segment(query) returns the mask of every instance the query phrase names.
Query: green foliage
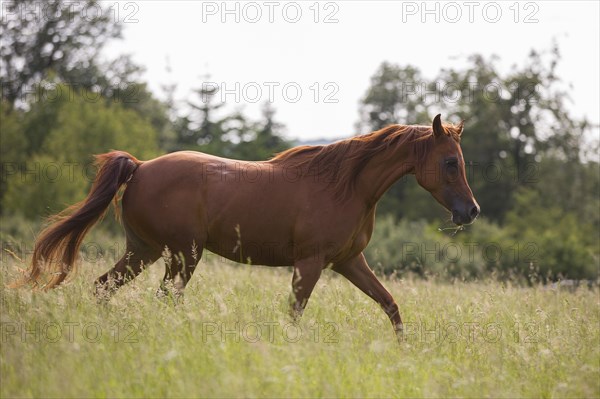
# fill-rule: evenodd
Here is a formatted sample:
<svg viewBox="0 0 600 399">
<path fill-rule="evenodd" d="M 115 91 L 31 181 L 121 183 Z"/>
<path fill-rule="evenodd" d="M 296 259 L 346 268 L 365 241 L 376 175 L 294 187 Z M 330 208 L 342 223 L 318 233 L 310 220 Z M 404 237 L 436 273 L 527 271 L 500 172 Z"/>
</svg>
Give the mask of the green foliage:
<svg viewBox="0 0 600 399">
<path fill-rule="evenodd" d="M 0 193 L 5 194 L 7 187 L 7 183 L 9 176 L 19 173 L 20 166 L 26 158 L 28 145 L 26 137 L 22 134 L 22 127 L 24 116 L 18 112 L 8 112 L 8 104 L 4 101 L 0 101 L 0 156 L 1 164 Z M 3 204 L 0 197 L 0 213 L 2 212 Z"/>
<path fill-rule="evenodd" d="M 424 80 L 418 68 L 411 66 L 401 67 L 384 61 L 371 79 L 371 84 L 361 102 L 360 115 L 361 119 L 358 125 L 359 130 L 365 133 L 383 128 L 391 124 L 399 123 L 410 124 L 428 124 L 431 117 L 428 113 L 426 105 L 420 101 L 416 101 L 408 94 L 418 91 Z"/>
<path fill-rule="evenodd" d="M 474 268 L 467 262 L 428 262 L 398 258 L 399 251 L 393 245 L 394 240 L 403 246 L 407 240 L 443 246 L 447 244 L 447 240 L 432 237 L 427 229 L 406 226 L 407 221 L 424 220 L 437 224 L 445 219 L 439 205 L 410 178 L 405 178 L 393 185 L 380 202 L 379 211 L 401 220 L 395 229 L 390 226 L 387 237 L 375 234 L 374 245 L 381 253 L 371 258 L 382 263 L 386 272 L 422 268 L 430 273 L 449 272 L 456 266 L 464 276 L 476 276 L 493 271 L 502 277 L 515 273 L 526 278 L 548 278 L 597 279 L 600 259 L 598 245 L 600 238 L 600 184 L 599 165 L 594 159 L 598 151 L 598 140 L 587 144 L 585 139 L 593 126 L 586 120 L 578 120 L 570 116 L 565 105 L 569 97 L 555 71 L 561 56 L 556 46 L 549 51 L 540 53 L 532 51 L 523 66 L 515 66 L 508 73 L 500 74 L 495 67 L 496 57 L 486 58 L 476 54 L 468 58 L 469 64 L 466 68 L 441 70 L 434 79 L 424 78 L 417 67 L 382 63 L 371 79 L 371 84 L 361 102 L 359 126 L 363 132 L 381 128 L 391 123 L 428 124 L 432 115 L 442 111 L 449 121 L 467 120 L 461 143 L 467 164 L 468 181 L 488 223 L 479 220 L 454 238 L 465 245 L 465 236 L 488 247 L 497 245 L 502 249 L 494 262 L 489 262 L 490 255 L 480 254 L 479 266 Z M 489 237 L 489 226 L 498 231 Z M 416 238 L 410 237 L 410 231 L 418 233 Z M 392 223 L 392 219 L 384 219 L 384 223 Z"/>
<path fill-rule="evenodd" d="M 3 16 L 0 21 L 0 34 L 2 38 L 0 50 L 0 83 L 2 87 L 2 98 L 11 106 L 20 106 L 19 102 L 24 102 L 27 93 L 51 71 L 58 76 L 61 81 L 75 83 L 79 87 L 88 89 L 99 84 L 98 79 L 102 75 L 97 60 L 97 55 L 107 41 L 121 36 L 121 26 L 113 19 L 113 15 L 106 6 L 96 1 L 89 0 L 75 3 L 63 0 L 48 0 L 44 2 L 33 0 L 23 0 L 3 3 Z M 90 18 L 80 9 L 95 10 L 97 6 L 100 10 L 96 17 Z"/>
<path fill-rule="evenodd" d="M 422 76 L 418 68 L 409 65 L 404 67 L 384 62 L 371 78 L 371 84 L 361 102 L 359 126 L 363 132 L 378 129 L 392 123 L 417 124 L 430 124 L 432 115 L 442 111 L 446 120 L 456 122 L 466 118 L 465 132 L 461 143 L 468 165 L 469 182 L 485 216 L 500 223 L 513 205 L 513 194 L 519 187 L 529 187 L 539 182 L 537 172 L 541 161 L 547 159 L 561 159 L 573 174 L 579 174 L 582 167 L 580 156 L 585 152 L 584 138 L 591 128 L 590 122 L 573 119 L 565 110 L 567 94 L 561 90 L 562 84 L 555 71 L 560 58 L 558 50 L 554 48 L 546 54 L 532 51 L 523 67 L 514 66 L 510 72 L 501 75 L 495 68 L 495 58 L 486 59 L 476 54 L 469 57 L 470 65 L 462 69 L 441 70 L 436 77 L 429 79 Z M 395 205 L 397 198 L 405 199 L 408 185 L 395 184 L 382 200 L 383 210 L 394 209 L 392 213 L 398 217 L 405 217 L 404 209 Z M 438 205 L 430 200 L 428 212 L 421 212 L 420 216 L 432 220 L 438 214 L 432 209 Z M 584 190 L 582 202 L 591 203 L 596 196 Z"/>
<path fill-rule="evenodd" d="M 503 228 L 495 223 L 483 219 L 455 233 L 436 224 L 424 220 L 414 221 L 407 219 L 396 221 L 391 214 L 378 218 L 371 242 L 364 253 L 373 269 L 385 274 L 431 278 L 470 280 L 493 277 L 497 279 L 530 282 L 554 280 L 561 278 L 594 281 L 598 279 L 598 264 L 600 257 L 597 241 L 591 226 L 579 226 L 574 214 L 564 214 L 557 208 L 550 210 L 539 207 L 539 198 L 534 191 L 524 191 L 517 196 L 517 210 L 508 214 L 507 227 Z"/>
<path fill-rule="evenodd" d="M 596 280 L 599 276 L 600 249 L 598 247 L 598 237 L 592 225 L 579 223 L 577 215 L 565 211 L 557 206 L 544 207 L 540 193 L 530 189 L 526 189 L 518 192 L 516 196 L 515 207 L 507 216 L 507 230 L 520 241 L 534 244 L 535 256 L 531 263 L 540 275 L 552 279 L 563 278 Z"/>
<path fill-rule="evenodd" d="M 225 104 L 216 103 L 215 98 L 217 90 L 210 87 L 204 87 L 195 92 L 200 99 L 200 105 L 190 101 L 191 110 L 188 114 L 178 118 L 175 127 L 178 140 L 173 150 L 193 150 L 234 159 L 249 160 L 265 160 L 290 147 L 291 143 L 285 140 L 282 133 L 284 126 L 274 119 L 275 110 L 268 102 L 263 105 L 262 112 L 262 120 L 257 122 L 250 121 L 240 111 L 220 118 L 216 116 L 218 110 Z"/>
<path fill-rule="evenodd" d="M 90 101 L 94 96 L 84 92 L 76 94 L 75 98 L 60 109 L 57 119 L 57 124 L 50 130 L 41 152 L 52 154 L 61 154 L 62 158 L 69 161 L 82 163 L 89 162 L 91 154 L 117 149 L 130 152 L 141 159 L 150 159 L 156 157 L 159 153 L 157 142 L 157 134 L 148 121 L 143 119 L 139 114 L 116 103 L 105 103 L 102 98 Z"/>
<path fill-rule="evenodd" d="M 27 152 L 27 139 L 22 133 L 21 127 L 23 123 L 23 114 L 15 112 L 8 112 L 6 103 L 2 101 L 0 104 L 0 117 L 2 121 L 0 131 L 0 141 L 2 144 L 0 147 L 0 156 L 3 162 L 20 162 L 24 160 Z"/>
<path fill-rule="evenodd" d="M 378 219 L 372 240 L 365 253 L 373 269 L 385 274 L 396 274 L 402 276 L 417 276 L 423 278 L 431 278 L 469 280 L 486 278 L 498 272 L 505 265 L 502 256 L 511 249 L 501 229 L 494 225 L 483 221 L 478 222 L 477 226 L 468 226 L 478 231 L 467 234 L 463 232 L 452 233 L 424 220 L 414 221 L 404 219 L 397 221 L 390 215 Z"/>
<path fill-rule="evenodd" d="M 55 122 L 46 126 L 48 131 L 39 150 L 26 159 L 9 163 L 17 169 L 11 175 L 7 175 L 7 187 L 3 205 L 7 213 L 21 213 L 31 218 L 41 215 L 49 215 L 60 211 L 67 206 L 85 198 L 95 174 L 92 155 L 116 149 L 127 151 L 142 159 L 149 159 L 158 155 L 157 134 L 149 123 L 132 110 L 124 109 L 120 104 L 108 104 L 101 98 L 96 101 L 89 100 L 97 97 L 87 92 L 75 92 L 69 101 L 58 100 L 59 105 L 49 101 L 43 101 L 34 105 L 33 109 L 53 109 L 57 115 L 46 115 Z M 39 114 L 33 112 L 26 114 L 21 127 L 30 126 L 27 117 L 36 118 Z M 11 133 L 9 129 L 6 134 L 15 134 L 21 137 L 26 137 L 25 132 Z"/>
</svg>

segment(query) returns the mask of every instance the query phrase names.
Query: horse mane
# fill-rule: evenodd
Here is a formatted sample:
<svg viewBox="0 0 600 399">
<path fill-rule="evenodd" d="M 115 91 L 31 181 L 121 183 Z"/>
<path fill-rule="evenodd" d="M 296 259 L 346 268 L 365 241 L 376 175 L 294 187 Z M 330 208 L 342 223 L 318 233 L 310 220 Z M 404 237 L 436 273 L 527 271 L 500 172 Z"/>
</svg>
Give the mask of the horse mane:
<svg viewBox="0 0 600 399">
<path fill-rule="evenodd" d="M 333 190 L 336 199 L 345 199 L 350 195 L 360 174 L 374 155 L 394 147 L 409 143 L 413 144 L 413 154 L 416 164 L 422 164 L 433 144 L 433 131 L 431 126 L 403 125 L 395 124 L 370 133 L 349 138 L 328 145 L 298 146 L 279 153 L 269 161 L 289 168 L 303 168 L 303 172 L 316 179 L 330 183 L 329 187 Z M 443 124 L 444 133 L 458 142 L 460 138 L 460 132 L 454 125 Z"/>
</svg>

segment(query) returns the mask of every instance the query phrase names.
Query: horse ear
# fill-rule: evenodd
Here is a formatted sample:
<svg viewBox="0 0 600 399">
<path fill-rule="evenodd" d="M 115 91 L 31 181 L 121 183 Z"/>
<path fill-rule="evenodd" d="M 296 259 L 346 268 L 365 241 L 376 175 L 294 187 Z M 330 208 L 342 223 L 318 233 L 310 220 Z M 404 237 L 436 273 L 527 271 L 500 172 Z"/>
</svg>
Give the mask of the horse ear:
<svg viewBox="0 0 600 399">
<path fill-rule="evenodd" d="M 462 134 L 464 126 L 465 121 L 464 119 L 460 121 L 460 123 L 456 126 L 456 130 L 457 130 L 459 137 Z"/>
<path fill-rule="evenodd" d="M 440 137 L 444 135 L 445 133 L 441 120 L 441 114 L 439 114 L 435 116 L 435 117 L 432 124 L 432 127 L 434 134 L 435 137 Z"/>
</svg>

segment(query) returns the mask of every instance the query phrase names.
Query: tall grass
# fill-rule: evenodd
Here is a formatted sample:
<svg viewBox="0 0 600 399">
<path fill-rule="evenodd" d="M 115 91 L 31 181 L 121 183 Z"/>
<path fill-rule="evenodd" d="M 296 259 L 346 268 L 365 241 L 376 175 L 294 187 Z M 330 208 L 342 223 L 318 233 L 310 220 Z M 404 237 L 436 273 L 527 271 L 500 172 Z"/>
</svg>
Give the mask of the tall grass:
<svg viewBox="0 0 600 399">
<path fill-rule="evenodd" d="M 397 344 L 388 319 L 378 306 L 344 279 L 327 270 L 316 287 L 301 321 L 295 326 L 286 315 L 291 277 L 290 270 L 226 264 L 212 258 L 200 264 L 186 291 L 184 303 L 175 304 L 169 297 L 160 300 L 154 295 L 162 275 L 161 265 L 153 265 L 106 304 L 98 304 L 92 293 L 92 280 L 111 265 L 101 262 L 84 262 L 81 273 L 72 283 L 48 293 L 1 289 L 0 393 L 2 397 L 311 397 L 319 396 L 372 397 L 600 397 L 600 307 L 598 289 L 579 288 L 571 292 L 539 286 L 526 288 L 493 281 L 442 283 L 420 280 L 384 279 L 399 304 L 407 330 L 403 342 Z M 0 276 L 0 286 L 15 278 L 21 263 L 4 254 Z"/>
</svg>

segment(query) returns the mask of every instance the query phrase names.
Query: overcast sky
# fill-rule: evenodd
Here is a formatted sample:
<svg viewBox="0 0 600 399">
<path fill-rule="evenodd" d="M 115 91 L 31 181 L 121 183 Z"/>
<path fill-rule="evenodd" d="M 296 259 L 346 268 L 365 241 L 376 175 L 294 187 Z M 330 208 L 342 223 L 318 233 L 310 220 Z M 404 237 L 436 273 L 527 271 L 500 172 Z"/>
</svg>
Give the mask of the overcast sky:
<svg viewBox="0 0 600 399">
<path fill-rule="evenodd" d="M 563 55 L 558 71 L 561 78 L 571 85 L 572 111 L 575 116 L 586 116 L 595 123 L 600 122 L 599 1 L 541 1 L 529 2 L 499 1 L 416 2 L 406 1 L 297 1 L 215 2 L 207 1 L 139 1 L 107 2 L 118 10 L 118 17 L 125 22 L 124 40 L 108 46 L 106 55 L 113 57 L 122 53 L 131 53 L 135 61 L 147 68 L 144 76 L 155 93 L 161 97 L 161 85 L 176 83 L 178 87 L 177 98 L 181 100 L 191 99 L 191 89 L 200 87 L 202 81 L 211 81 L 222 87 L 228 109 L 242 108 L 249 116 L 257 117 L 260 103 L 271 100 L 277 111 L 276 118 L 287 126 L 286 136 L 297 139 L 332 138 L 352 135 L 358 116 L 358 100 L 364 95 L 372 75 L 383 61 L 418 67 L 428 79 L 434 77 L 441 68 L 458 67 L 466 64 L 465 57 L 474 53 L 499 56 L 498 69 L 507 72 L 513 64 L 522 65 L 531 49 L 548 50 L 555 38 Z M 166 71 L 167 63 L 171 68 L 171 74 Z"/>
</svg>

